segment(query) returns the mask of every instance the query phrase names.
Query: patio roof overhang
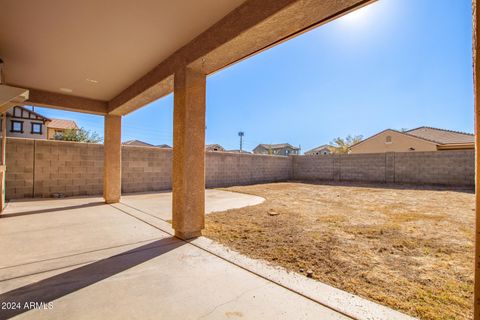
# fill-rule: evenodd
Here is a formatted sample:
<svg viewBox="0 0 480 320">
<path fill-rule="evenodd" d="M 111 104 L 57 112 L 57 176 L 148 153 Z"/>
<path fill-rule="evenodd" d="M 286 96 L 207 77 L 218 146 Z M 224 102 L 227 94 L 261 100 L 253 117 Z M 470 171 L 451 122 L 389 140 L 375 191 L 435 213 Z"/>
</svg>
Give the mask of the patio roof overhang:
<svg viewBox="0 0 480 320">
<path fill-rule="evenodd" d="M 370 0 L 198 0 L 172 1 L 138 0 L 71 1 L 55 0 L 0 0 L 0 56 L 5 63 L 6 84 L 30 90 L 27 104 L 95 114 L 105 115 L 104 197 L 107 203 L 118 202 L 121 192 L 121 117 L 153 101 L 174 91 L 173 226 L 178 237 L 187 239 L 199 235 L 203 226 L 204 202 L 204 188 L 205 76 L 374 1 Z M 477 0 L 473 0 L 474 21 L 473 32 L 474 37 L 475 123 L 476 166 L 480 165 L 479 134 L 480 101 L 479 97 L 480 83 L 477 79 L 480 69 L 479 57 L 480 43 L 477 39 L 480 24 L 477 9 Z M 474 319 L 480 319 L 480 219 L 477 218 L 475 264 L 475 302 Z M 3 138 L 0 174 L 0 190 L 4 190 L 5 138 Z M 480 194 L 476 192 L 476 216 L 480 214 Z M 476 185 L 480 184 L 480 172 L 476 171 Z M 0 212 L 4 201 L 0 196 Z M 5 125 L 2 136 L 6 137 Z"/>
<path fill-rule="evenodd" d="M 345 0 L 339 1 L 299 0 L 234 0 L 224 1 L 212 0 L 175 2 L 171 1 L 64 1 L 59 0 L 37 1 L 22 0 L 12 1 L 0 1 L 0 56 L 5 62 L 6 84 L 31 90 L 27 104 L 102 115 L 108 114 L 125 115 L 173 91 L 173 74 L 179 69 L 187 65 L 208 75 L 236 62 L 367 4 L 375 0 Z"/>
</svg>

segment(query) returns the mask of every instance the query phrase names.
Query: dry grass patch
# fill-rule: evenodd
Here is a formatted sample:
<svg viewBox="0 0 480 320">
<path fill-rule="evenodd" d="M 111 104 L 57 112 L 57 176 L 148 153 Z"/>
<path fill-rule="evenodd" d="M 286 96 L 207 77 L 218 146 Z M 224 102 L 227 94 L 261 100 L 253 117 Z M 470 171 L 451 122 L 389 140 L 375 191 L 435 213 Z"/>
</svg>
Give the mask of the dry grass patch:
<svg viewBox="0 0 480 320">
<path fill-rule="evenodd" d="M 260 205 L 211 214 L 207 216 L 205 235 L 249 256 L 265 260 L 297 272 L 312 270 L 314 278 L 336 287 L 367 298 L 422 319 L 471 319 L 473 298 L 474 195 L 472 191 L 420 188 L 412 189 L 374 185 L 356 186 L 347 184 L 335 185 L 321 185 L 301 183 L 276 183 L 228 188 L 224 190 L 253 194 L 264 197 L 266 201 Z"/>
</svg>

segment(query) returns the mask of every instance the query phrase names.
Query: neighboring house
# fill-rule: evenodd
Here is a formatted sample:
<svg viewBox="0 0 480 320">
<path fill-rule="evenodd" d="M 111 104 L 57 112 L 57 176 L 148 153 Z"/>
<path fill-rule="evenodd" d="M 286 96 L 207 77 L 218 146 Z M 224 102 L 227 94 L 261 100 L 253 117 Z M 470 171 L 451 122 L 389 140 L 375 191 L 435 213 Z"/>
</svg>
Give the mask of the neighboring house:
<svg viewBox="0 0 480 320">
<path fill-rule="evenodd" d="M 22 106 L 16 106 L 7 111 L 7 137 L 12 137 L 36 139 L 54 139 L 55 134 L 62 133 L 67 129 L 78 129 L 78 127 L 74 121 L 63 119 L 49 119 L 34 111 Z M 3 124 L 1 120 L 0 123 L 0 129 Z"/>
<path fill-rule="evenodd" d="M 213 151 L 225 151 L 225 150 L 221 145 L 217 144 L 210 144 L 205 146 L 205 150 L 210 152 Z"/>
<path fill-rule="evenodd" d="M 443 129 L 428 127 L 424 127 L 426 126 L 402 132 L 396 130 L 390 129 L 385 130 L 354 145 L 350 149 L 352 154 L 367 153 L 402 152 L 427 151 L 474 149 L 474 135 L 467 133 Z"/>
<path fill-rule="evenodd" d="M 162 145 L 158 145 L 155 147 L 164 148 L 171 149 L 172 147 L 167 144 L 160 144 Z"/>
<path fill-rule="evenodd" d="M 305 155 L 327 155 L 332 153 L 331 150 L 332 146 L 328 145 L 322 145 L 318 147 L 317 147 L 305 152 Z"/>
<path fill-rule="evenodd" d="M 36 139 L 47 139 L 47 125 L 51 120 L 39 114 L 24 107 L 16 106 L 11 109 L 7 111 L 7 125 L 6 129 L 7 133 L 7 137 L 14 137 Z M 1 126 L 3 129 L 3 118 L 2 120 Z"/>
<path fill-rule="evenodd" d="M 153 147 L 153 145 L 139 140 L 129 140 L 121 143 L 124 145 L 135 146 L 144 146 Z"/>
<path fill-rule="evenodd" d="M 75 121 L 71 120 L 61 119 L 51 119 L 51 121 L 47 123 L 47 138 L 50 139 L 55 139 L 55 136 L 63 134 L 66 130 L 74 129 L 78 130 L 79 128 L 75 122 Z"/>
<path fill-rule="evenodd" d="M 291 145 L 288 143 L 284 143 L 280 144 L 259 144 L 253 151 L 254 154 L 276 155 L 280 155 L 284 156 L 293 155 L 299 154 L 300 150 L 300 148 L 295 147 Z"/>
</svg>

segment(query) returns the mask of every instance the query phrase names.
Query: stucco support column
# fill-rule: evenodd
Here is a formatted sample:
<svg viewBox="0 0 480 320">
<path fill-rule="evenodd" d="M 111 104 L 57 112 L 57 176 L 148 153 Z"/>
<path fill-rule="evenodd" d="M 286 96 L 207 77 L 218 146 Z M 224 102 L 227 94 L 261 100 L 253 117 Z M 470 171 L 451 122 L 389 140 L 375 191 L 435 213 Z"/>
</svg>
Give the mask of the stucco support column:
<svg viewBox="0 0 480 320">
<path fill-rule="evenodd" d="M 5 208 L 6 200 L 5 196 L 6 192 L 6 153 L 7 131 L 7 121 L 6 112 L 2 114 L 2 137 L 1 144 L 0 167 L 0 213 L 2 213 L 4 208 Z"/>
<path fill-rule="evenodd" d="M 104 180 L 103 195 L 106 203 L 116 203 L 120 201 L 121 193 L 121 116 L 113 115 L 106 115 L 104 125 Z"/>
<path fill-rule="evenodd" d="M 175 72 L 174 85 L 174 117 L 173 166 L 173 201 L 172 205 L 173 211 L 173 219 L 172 223 L 176 236 L 182 239 L 188 239 L 200 236 L 204 226 L 205 204 L 205 121 L 206 99 L 206 77 L 203 73 L 187 68 Z"/>
<path fill-rule="evenodd" d="M 480 42 L 478 38 L 480 35 L 480 25 L 479 20 L 478 3 L 480 0 L 473 0 L 473 49 L 474 97 L 475 129 L 475 187 L 476 209 L 475 238 L 475 261 L 474 284 L 474 320 L 480 320 L 480 193 L 479 195 L 480 189 Z"/>
</svg>

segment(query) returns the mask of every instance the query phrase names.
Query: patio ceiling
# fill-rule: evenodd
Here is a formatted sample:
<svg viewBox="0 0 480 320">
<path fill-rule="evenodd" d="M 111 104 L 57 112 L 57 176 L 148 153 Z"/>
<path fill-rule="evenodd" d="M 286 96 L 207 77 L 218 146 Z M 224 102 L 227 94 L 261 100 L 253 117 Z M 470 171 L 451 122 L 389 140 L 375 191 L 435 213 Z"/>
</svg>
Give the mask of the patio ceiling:
<svg viewBox="0 0 480 320">
<path fill-rule="evenodd" d="M 143 0 L 132 1 L 104 0 L 67 1 L 59 0 L 0 0 L 0 56 L 5 62 L 6 84 L 31 89 L 29 104 L 100 114 L 126 114 L 171 92 L 173 88 L 173 74 L 180 67 L 187 65 L 208 74 L 325 22 L 373 1 L 370 0 L 348 0 L 334 1 L 312 0 L 277 0 L 273 1 L 257 0 L 195 0 L 173 1 Z"/>
<path fill-rule="evenodd" d="M 99 0 L 74 1 L 54 0 L 38 1 L 21 0 L 9 1 L 0 1 L 0 55 L 5 62 L 5 71 L 8 82 L 18 86 L 106 101 L 111 99 L 166 58 L 241 4 L 244 0 L 200 0 L 169 1 L 147 0 L 137 1 Z"/>
</svg>

